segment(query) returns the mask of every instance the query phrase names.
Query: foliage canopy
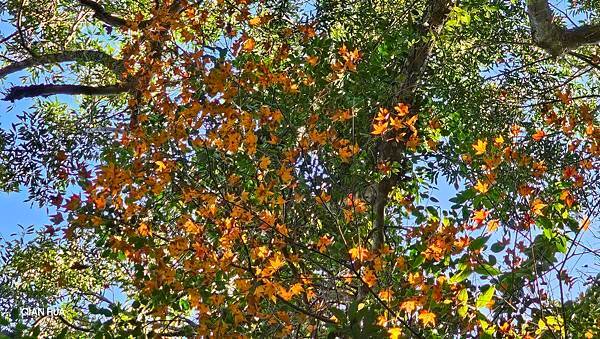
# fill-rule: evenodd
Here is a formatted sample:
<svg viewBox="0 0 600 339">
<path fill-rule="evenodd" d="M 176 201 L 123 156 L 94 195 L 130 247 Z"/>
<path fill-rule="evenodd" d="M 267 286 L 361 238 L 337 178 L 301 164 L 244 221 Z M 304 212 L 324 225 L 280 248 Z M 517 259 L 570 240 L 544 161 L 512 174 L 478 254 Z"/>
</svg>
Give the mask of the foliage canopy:
<svg viewBox="0 0 600 339">
<path fill-rule="evenodd" d="M 546 1 L 429 1 L 247 0 L 185 1 L 0 0 L 3 21 L 14 28 L 2 36 L 0 73 L 7 102 L 36 98 L 13 126 L 0 131 L 0 187 L 7 191 L 28 187 L 31 199 L 56 211 L 51 222 L 29 242 L 16 240 L 3 243 L 0 301 L 7 308 L 60 304 L 64 311 L 58 318 L 24 319 L 16 311 L 5 319 L 6 332 L 13 335 L 100 336 L 327 337 L 599 337 L 597 251 L 590 242 L 598 228 L 600 129 L 598 122 L 599 41 L 598 4 L 592 0 L 556 7 Z M 581 256 L 591 258 L 593 268 L 578 278 L 573 273 Z M 593 286 L 579 299 L 569 300 L 568 292 L 576 284 Z M 125 296 L 110 301 L 103 291 L 116 285 Z M 586 21 L 579 25 L 567 24 L 568 13 Z M 14 74 L 23 74 L 23 84 L 13 85 Z"/>
</svg>

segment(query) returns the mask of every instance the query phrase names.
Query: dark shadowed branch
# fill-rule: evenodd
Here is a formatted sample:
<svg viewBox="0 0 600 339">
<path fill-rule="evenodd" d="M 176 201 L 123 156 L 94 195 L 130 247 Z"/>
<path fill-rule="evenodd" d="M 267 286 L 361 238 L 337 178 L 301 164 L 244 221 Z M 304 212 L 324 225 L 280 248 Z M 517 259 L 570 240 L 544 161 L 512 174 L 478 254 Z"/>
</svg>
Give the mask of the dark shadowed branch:
<svg viewBox="0 0 600 339">
<path fill-rule="evenodd" d="M 99 95 L 103 96 L 116 95 L 127 91 L 128 87 L 124 85 L 94 86 L 78 85 L 41 84 L 43 85 L 17 86 L 11 87 L 6 95 L 6 96 L 1 100 L 15 102 L 13 101 L 25 98 L 42 96 L 43 97 L 57 94 L 76 95 Z"/>
<path fill-rule="evenodd" d="M 94 12 L 94 17 L 99 20 L 110 26 L 118 27 L 122 27 L 126 25 L 126 21 L 122 18 L 109 14 L 101 5 L 94 1 L 90 0 L 79 0 L 80 4 L 93 10 Z"/>
</svg>

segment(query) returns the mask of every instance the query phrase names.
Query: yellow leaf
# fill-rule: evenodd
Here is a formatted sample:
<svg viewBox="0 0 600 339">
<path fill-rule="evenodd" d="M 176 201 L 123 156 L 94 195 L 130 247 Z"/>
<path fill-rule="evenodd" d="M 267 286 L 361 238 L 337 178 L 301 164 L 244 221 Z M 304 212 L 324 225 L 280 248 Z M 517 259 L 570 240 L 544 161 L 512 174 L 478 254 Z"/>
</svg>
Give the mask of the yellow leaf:
<svg viewBox="0 0 600 339">
<path fill-rule="evenodd" d="M 427 310 L 421 310 L 418 317 L 419 319 L 425 326 L 429 325 L 431 326 L 435 326 L 436 316 L 435 314 Z"/>
<path fill-rule="evenodd" d="M 261 21 L 261 17 L 257 16 L 255 17 L 250 20 L 249 21 L 250 26 L 256 26 L 260 25 L 262 20 Z"/>
<path fill-rule="evenodd" d="M 361 246 L 360 246 L 353 248 L 348 251 L 352 259 L 353 260 L 357 260 L 361 261 L 366 260 L 369 256 L 369 251 L 365 248 Z"/>
<path fill-rule="evenodd" d="M 393 327 L 395 328 L 391 328 L 388 330 L 389 338 L 392 339 L 398 339 L 402 333 L 401 329 L 397 327 Z"/>
<path fill-rule="evenodd" d="M 494 144 L 496 147 L 500 147 L 504 142 L 504 140 L 503 136 L 499 136 L 494 139 Z"/>
<path fill-rule="evenodd" d="M 486 219 L 490 212 L 485 210 L 486 209 L 481 209 L 474 212 L 474 216 L 471 218 L 478 224 L 480 224 Z"/>
<path fill-rule="evenodd" d="M 494 220 L 490 220 L 487 225 L 487 231 L 490 233 L 494 232 L 499 226 L 499 220 L 497 219 L 492 219 Z"/>
<path fill-rule="evenodd" d="M 474 144 L 472 145 L 473 149 L 477 152 L 474 154 L 478 155 L 481 155 L 485 153 L 486 151 L 487 145 L 487 141 L 479 140 Z"/>
<path fill-rule="evenodd" d="M 476 186 L 475 184 L 474 188 L 481 193 L 485 193 L 488 192 L 489 188 L 489 185 L 478 180 Z"/>
</svg>

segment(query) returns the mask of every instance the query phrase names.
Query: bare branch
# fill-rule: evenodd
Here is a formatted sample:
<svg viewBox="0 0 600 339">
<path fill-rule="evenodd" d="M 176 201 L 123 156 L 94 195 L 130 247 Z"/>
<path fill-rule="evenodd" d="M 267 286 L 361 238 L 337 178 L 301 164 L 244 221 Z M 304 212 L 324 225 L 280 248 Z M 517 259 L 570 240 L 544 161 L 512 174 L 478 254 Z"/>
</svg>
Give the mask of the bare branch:
<svg viewBox="0 0 600 339">
<path fill-rule="evenodd" d="M 124 93 L 128 90 L 128 86 L 120 85 L 99 86 L 73 85 L 43 84 L 44 85 L 15 86 L 9 89 L 7 95 L 1 100 L 14 102 L 16 100 L 31 97 L 36 97 L 40 96 L 44 97 L 57 94 L 76 95 L 82 94 L 85 95 L 98 95 L 109 96 Z"/>
<path fill-rule="evenodd" d="M 99 20 L 110 26 L 117 27 L 124 27 L 127 21 L 122 18 L 109 14 L 101 5 L 94 1 L 90 0 L 79 0 L 80 4 L 89 8 L 94 11 L 94 17 Z"/>
<path fill-rule="evenodd" d="M 92 0 L 79 0 L 80 4 L 93 10 L 94 12 L 94 17 L 99 20 L 110 26 L 117 27 L 123 27 L 127 26 L 126 20 L 120 17 L 111 14 L 106 11 L 101 5 L 96 2 Z M 182 1 L 176 0 L 169 8 L 170 13 L 176 13 L 182 9 Z M 151 22 L 150 20 L 145 20 L 139 23 L 138 27 L 143 28 Z"/>
<path fill-rule="evenodd" d="M 93 62 L 105 65 L 108 68 L 114 70 L 118 70 L 123 68 L 122 62 L 114 58 L 105 52 L 93 50 L 79 50 L 75 51 L 67 51 L 59 53 L 48 54 L 30 58 L 10 64 L 0 69 L 0 78 L 12 73 L 34 66 L 72 61 L 76 61 Z"/>
<path fill-rule="evenodd" d="M 554 56 L 558 56 L 566 52 L 587 44 L 594 44 L 600 42 L 600 25 L 585 25 L 568 29 L 560 26 L 555 20 L 554 14 L 547 0 L 527 0 L 528 14 L 530 19 L 533 38 L 536 44 Z"/>
</svg>

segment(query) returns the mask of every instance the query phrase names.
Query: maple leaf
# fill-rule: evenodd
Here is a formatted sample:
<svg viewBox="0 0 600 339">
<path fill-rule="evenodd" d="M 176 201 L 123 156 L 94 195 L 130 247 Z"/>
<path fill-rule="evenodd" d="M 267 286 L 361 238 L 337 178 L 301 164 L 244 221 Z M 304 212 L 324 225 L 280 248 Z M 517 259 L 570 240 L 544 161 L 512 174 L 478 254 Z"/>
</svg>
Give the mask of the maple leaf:
<svg viewBox="0 0 600 339">
<path fill-rule="evenodd" d="M 293 178 L 291 174 L 293 169 L 282 166 L 279 171 L 278 173 L 283 183 L 289 183 L 291 182 Z"/>
<path fill-rule="evenodd" d="M 503 146 L 504 140 L 503 136 L 499 136 L 494 139 L 494 146 L 499 147 Z"/>
<path fill-rule="evenodd" d="M 273 271 L 271 272 L 275 272 L 281 268 L 285 263 L 282 259 L 282 256 L 278 254 L 273 257 L 273 258 L 269 260 L 269 268 Z"/>
<path fill-rule="evenodd" d="M 537 142 L 541 141 L 546 135 L 544 131 L 542 130 L 538 130 L 532 135 L 532 139 L 536 141 Z"/>
<path fill-rule="evenodd" d="M 419 313 L 418 319 L 426 326 L 435 326 L 436 320 L 436 315 L 433 313 L 427 310 L 421 310 Z"/>
<path fill-rule="evenodd" d="M 543 216 L 543 210 L 547 205 L 541 199 L 537 198 L 531 203 L 531 209 L 534 215 Z"/>
<path fill-rule="evenodd" d="M 372 270 L 368 269 L 366 269 L 364 273 L 363 278 L 364 282 L 370 287 L 373 287 L 377 282 L 377 278 L 375 274 Z"/>
<path fill-rule="evenodd" d="M 485 193 L 488 192 L 489 188 L 489 185 L 478 180 L 476 186 L 475 184 L 474 188 L 481 193 Z"/>
<path fill-rule="evenodd" d="M 486 209 L 482 209 L 475 211 L 473 216 L 472 219 L 473 220 L 478 224 L 481 224 L 487 217 L 490 213 L 491 212 L 484 210 Z"/>
<path fill-rule="evenodd" d="M 331 245 L 333 243 L 333 239 L 326 235 L 320 237 L 318 242 L 317 245 L 319 252 L 323 253 L 326 251 L 327 247 Z"/>
<path fill-rule="evenodd" d="M 401 116 L 408 115 L 410 106 L 404 103 L 398 103 L 394 108 L 394 109 L 400 117 Z"/>
<path fill-rule="evenodd" d="M 381 300 L 389 302 L 391 299 L 393 295 L 392 291 L 390 289 L 386 289 L 379 292 L 378 295 Z"/>
<path fill-rule="evenodd" d="M 568 166 L 562 171 L 563 178 L 567 180 L 577 175 L 577 171 L 575 167 L 573 166 Z"/>
<path fill-rule="evenodd" d="M 417 131 L 415 126 L 414 125 L 416 122 L 418 118 L 418 115 L 414 115 L 405 122 L 403 123 L 414 133 L 418 132 Z"/>
<path fill-rule="evenodd" d="M 388 329 L 389 339 L 398 339 L 402 335 L 402 331 L 400 328 L 396 327 Z"/>
<path fill-rule="evenodd" d="M 484 141 L 479 139 L 476 143 L 472 145 L 472 146 L 476 153 L 474 154 L 478 155 L 481 155 L 485 153 L 486 151 L 487 145 L 487 141 Z"/>
<path fill-rule="evenodd" d="M 490 220 L 487 225 L 487 232 L 490 233 L 491 233 L 498 229 L 498 228 L 500 224 L 498 219 L 492 219 L 494 220 Z"/>
<path fill-rule="evenodd" d="M 368 259 L 370 255 L 369 250 L 361 246 L 359 246 L 353 248 L 349 250 L 348 251 L 352 260 L 357 260 L 361 261 L 366 260 Z"/>
<path fill-rule="evenodd" d="M 373 130 L 371 133 L 371 134 L 376 135 L 380 135 L 384 133 L 387 129 L 388 125 L 388 122 L 381 122 L 383 123 L 379 123 L 373 124 Z"/>
<path fill-rule="evenodd" d="M 306 60 L 311 66 L 314 66 L 318 64 L 319 58 L 316 56 L 308 56 L 307 55 Z"/>
<path fill-rule="evenodd" d="M 409 149 L 413 150 L 416 150 L 420 140 L 417 134 L 412 134 L 408 141 L 407 140 L 406 145 Z"/>
<path fill-rule="evenodd" d="M 400 303 L 400 309 L 405 311 L 408 314 L 412 313 L 416 308 L 417 306 L 417 301 L 413 299 L 409 299 Z"/>
<path fill-rule="evenodd" d="M 252 26 L 256 26 L 260 25 L 262 21 L 261 17 L 257 16 L 248 21 L 249 25 Z"/>
<path fill-rule="evenodd" d="M 254 48 L 256 44 L 255 40 L 253 38 L 249 38 L 244 41 L 242 48 L 245 52 L 251 52 Z"/>
<path fill-rule="evenodd" d="M 556 92 L 556 96 L 560 99 L 563 104 L 567 105 L 571 104 L 572 100 L 570 90 L 564 91 L 566 92 L 558 91 Z"/>
<path fill-rule="evenodd" d="M 270 157 L 262 156 L 259 163 L 259 168 L 263 170 L 266 170 L 271 163 Z"/>
<path fill-rule="evenodd" d="M 389 112 L 388 110 L 384 108 L 380 108 L 378 112 L 378 114 L 376 118 L 375 116 L 375 120 L 379 122 L 387 121 L 389 118 Z"/>
<path fill-rule="evenodd" d="M 521 197 L 526 197 L 530 195 L 531 195 L 534 190 L 533 188 L 525 184 L 526 185 L 521 185 L 518 189 L 519 195 L 523 196 Z"/>
</svg>

